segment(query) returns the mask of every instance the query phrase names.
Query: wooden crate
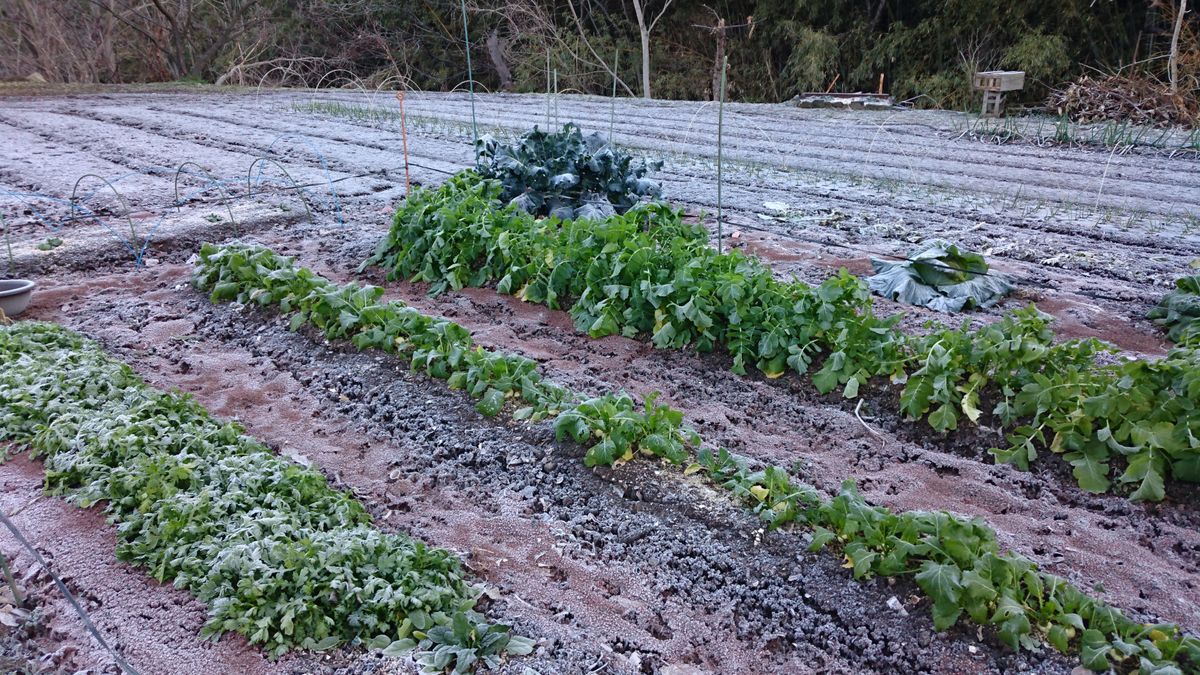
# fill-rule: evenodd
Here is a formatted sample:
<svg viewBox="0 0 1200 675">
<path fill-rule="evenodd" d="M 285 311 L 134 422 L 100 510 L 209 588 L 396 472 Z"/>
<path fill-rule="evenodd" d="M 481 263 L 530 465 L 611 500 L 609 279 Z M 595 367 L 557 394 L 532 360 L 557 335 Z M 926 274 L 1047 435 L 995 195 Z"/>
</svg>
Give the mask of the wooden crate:
<svg viewBox="0 0 1200 675">
<path fill-rule="evenodd" d="M 1021 71 L 984 71 L 975 73 L 974 80 L 974 88 L 986 91 L 1006 92 L 1019 90 L 1023 89 L 1025 73 Z"/>
<path fill-rule="evenodd" d="M 984 71 L 975 73 L 973 82 L 974 88 L 983 91 L 984 96 L 981 115 L 987 117 L 994 117 L 1003 115 L 1004 101 L 1006 92 L 1019 90 L 1023 88 L 1025 72 L 1021 71 Z"/>
</svg>

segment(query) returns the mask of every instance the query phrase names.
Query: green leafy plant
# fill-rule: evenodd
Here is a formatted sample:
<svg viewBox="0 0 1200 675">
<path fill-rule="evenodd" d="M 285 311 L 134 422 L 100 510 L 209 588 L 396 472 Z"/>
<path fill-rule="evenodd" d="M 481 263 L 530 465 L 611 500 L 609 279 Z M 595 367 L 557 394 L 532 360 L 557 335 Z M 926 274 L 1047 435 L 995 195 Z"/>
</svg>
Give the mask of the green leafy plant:
<svg viewBox="0 0 1200 675">
<path fill-rule="evenodd" d="M 1176 290 L 1165 295 L 1157 306 L 1148 313 L 1147 317 L 1166 329 L 1168 338 L 1178 344 L 1200 345 L 1200 274 L 1176 279 Z"/>
<path fill-rule="evenodd" d="M 477 399 L 476 410 L 490 418 L 509 408 L 513 419 L 535 421 L 554 417 L 557 435 L 590 445 L 585 462 L 590 466 L 630 460 L 636 452 L 658 456 L 678 464 L 699 441 L 694 431 L 681 426 L 682 415 L 650 397 L 640 404 L 625 393 L 588 399 L 546 380 L 537 372 L 536 363 L 524 357 L 487 350 L 475 344 L 468 330 L 444 319 L 424 315 L 398 301 L 380 304 L 381 288 L 351 284 L 339 287 L 263 247 L 237 244 L 218 247 L 207 243 L 202 247 L 193 281 L 197 288 L 209 290 L 212 301 L 229 300 L 260 304 L 277 303 L 283 310 L 294 312 L 291 324 L 293 331 L 308 322 L 331 338 L 349 339 L 358 349 L 377 348 L 408 359 L 414 370 L 420 370 Z"/>
<path fill-rule="evenodd" d="M 856 578 L 911 576 L 932 601 L 935 626 L 943 631 L 964 618 L 995 629 L 999 637 L 1015 649 L 1037 649 L 1045 642 L 1065 653 L 1079 653 L 1083 664 L 1090 669 L 1168 673 L 1192 669 L 1200 662 L 1200 641 L 1170 624 L 1140 624 L 1056 576 L 1039 571 L 1033 561 L 1000 549 L 995 533 L 980 519 L 968 519 L 943 512 L 896 512 L 866 503 L 849 481 L 833 499 L 825 499 L 812 487 L 793 481 L 786 470 L 772 466 L 752 468 L 749 459 L 703 445 L 698 435 L 683 423 L 683 414 L 648 398 L 640 406 L 627 394 L 610 394 L 566 407 L 554 422 L 559 440 L 569 438 L 588 448 L 583 462 L 589 466 L 608 465 L 646 455 L 680 463 L 695 449 L 695 459 L 683 473 L 701 475 L 732 494 L 773 528 L 796 522 L 812 527 L 810 550 L 838 549 Z M 1048 358 L 1062 372 L 1091 362 L 1071 349 L 1055 355 L 1045 317 L 1030 309 L 1014 319 L 1014 325 L 994 326 L 981 336 L 947 330 L 928 337 L 950 357 L 928 360 L 928 371 L 914 373 L 913 382 L 929 382 L 931 399 L 944 388 L 941 380 L 958 381 L 968 372 L 966 392 L 959 391 L 968 411 L 975 409 L 973 387 L 982 387 L 976 372 L 986 372 L 998 382 L 1015 383 Z M 381 635 L 368 643 L 394 656 L 413 652 L 421 666 L 434 673 L 481 661 L 491 666 L 501 646 L 512 654 L 523 653 L 533 646 L 525 639 L 503 637 L 501 629 L 480 624 L 467 611 L 447 623 L 436 614 L 410 613 L 395 640 Z M 233 267 L 248 275 L 229 291 L 244 301 L 257 297 L 278 278 L 315 279 L 310 272 L 263 249 L 234 246 L 221 249 L 206 246 L 196 275 L 200 286 L 221 286 Z M 362 348 L 380 344 L 357 339 L 372 332 L 382 317 L 365 310 L 348 323 L 360 331 L 348 337 Z M 976 362 L 963 362 L 961 355 L 969 343 L 984 355 Z M 372 293 L 350 285 L 343 292 L 353 297 Z M 826 300 L 836 300 L 839 294 L 829 291 Z M 287 300 L 295 293 L 274 294 Z"/>
<path fill-rule="evenodd" d="M 414 371 L 423 371 L 478 399 L 477 410 L 492 418 L 512 403 L 515 418 L 535 421 L 558 414 L 580 397 L 541 377 L 534 362 L 523 357 L 490 351 L 477 346 L 466 329 L 445 319 L 424 315 L 398 301 L 381 302 L 382 288 L 349 284 L 340 287 L 266 248 L 258 246 L 236 244 L 220 247 L 206 243 L 202 246 L 193 282 L 197 288 L 208 290 L 213 301 L 235 301 L 262 305 L 273 304 L 292 314 L 291 329 L 296 330 L 308 322 L 330 339 L 347 338 L 359 349 L 376 348 L 406 358 Z"/>
<path fill-rule="evenodd" d="M 500 202 L 500 184 L 465 171 L 436 190 L 415 190 L 396 214 L 392 229 L 364 265 L 379 264 L 390 277 L 430 282 L 432 292 L 494 284 L 497 291 L 569 312 L 578 329 L 596 338 L 614 334 L 648 338 L 657 348 L 727 349 L 734 371 L 744 375 L 753 366 L 770 379 L 792 372 L 810 377 L 817 391 L 855 398 L 878 377 L 903 385 L 900 410 L 911 419 L 925 419 L 937 432 L 952 432 L 965 423 L 992 423 L 1006 431 L 1008 446 L 990 450 L 997 459 L 1026 469 L 1043 449 L 1062 456 L 1083 488 L 1097 493 L 1122 484 L 1133 499 L 1162 500 L 1168 479 L 1200 482 L 1200 388 L 1195 373 L 1196 353 L 1179 348 L 1160 361 L 1124 360 L 1114 363 L 1109 348 L 1094 340 L 1056 342 L 1047 320 L 1032 309 L 1014 311 L 982 330 L 931 325 L 929 334 L 913 337 L 896 329 L 901 316 L 880 317 L 874 312 L 869 287 L 844 271 L 818 286 L 778 279 L 766 265 L 736 250 L 721 255 L 708 246 L 708 232 L 664 204 L 644 204 L 601 221 L 579 223 L 537 218 Z M 971 257 L 956 251 L 958 270 L 928 269 L 931 281 L 967 278 L 963 268 L 980 269 Z"/>
<path fill-rule="evenodd" d="M 982 255 L 962 250 L 954 244 L 935 238 L 920 245 L 911 251 L 907 259 L 899 261 L 871 260 L 875 275 L 866 280 L 871 290 L 879 295 L 911 305 L 927 307 L 941 312 L 952 313 L 975 307 L 991 307 L 1015 288 L 1009 278 L 996 272 L 991 272 Z"/>
<path fill-rule="evenodd" d="M 411 637 L 389 642 L 382 652 L 385 656 L 397 657 L 412 654 L 424 673 L 469 673 L 481 665 L 493 670 L 500 666 L 503 655 L 521 656 L 531 653 L 535 643 L 528 638 L 514 635 L 508 625 L 488 624 L 482 615 L 473 611 L 466 611 L 449 618 L 440 616 L 418 615 L 412 623 Z M 380 636 L 381 640 L 386 641 L 386 636 Z"/>
<path fill-rule="evenodd" d="M 348 494 L 330 488 L 323 474 L 286 460 L 245 434 L 238 424 L 217 422 L 189 396 L 157 391 L 144 384 L 128 366 L 112 361 L 94 344 L 54 325 L 21 322 L 0 328 L 0 440 L 30 446 L 33 456 L 44 458 L 47 488 L 85 508 L 100 503 L 117 527 L 117 556 L 146 569 L 156 579 L 190 591 L 210 607 L 202 635 L 216 639 L 229 630 L 240 633 L 277 656 L 295 647 L 321 651 L 349 642 L 407 637 L 418 621 L 430 632 L 468 619 L 477 632 L 483 618 L 471 611 L 479 591 L 467 582 L 456 556 L 401 534 L 382 533 L 371 526 L 368 512 Z M 510 643 L 528 652 L 528 641 L 513 642 L 507 627 L 482 627 L 493 639 L 478 648 L 494 659 Z M 455 652 L 445 663 L 469 656 Z"/>
<path fill-rule="evenodd" d="M 661 169 L 661 163 L 636 162 L 629 154 L 618 149 L 598 133 L 584 136 L 577 126 L 568 122 L 560 132 L 550 133 L 536 127 L 512 144 L 503 144 L 486 134 L 477 141 L 480 175 L 498 180 L 502 187 L 501 198 L 532 214 L 568 220 L 578 218 L 596 219 L 627 211 L 644 197 L 661 197 L 661 186 L 645 176 L 649 171 Z"/>
<path fill-rule="evenodd" d="M 63 240 L 58 237 L 50 237 L 38 244 L 37 243 L 36 249 L 42 251 L 49 251 L 55 249 L 63 244 Z"/>
<path fill-rule="evenodd" d="M 664 458 L 674 463 L 682 463 L 688 456 L 687 447 L 699 446 L 699 438 L 693 430 L 682 426 L 682 414 L 663 405 L 656 404 L 657 393 L 646 398 L 640 411 L 630 395 L 619 393 L 588 400 L 563 412 L 556 421 L 556 435 L 561 440 L 568 437 L 589 447 L 584 461 L 586 466 L 607 465 L 632 460 L 637 452 Z"/>
<path fill-rule="evenodd" d="M 945 631 L 963 619 L 995 629 L 998 637 L 1012 648 L 1037 650 L 1045 642 L 1064 654 L 1078 653 L 1084 666 L 1095 671 L 1158 673 L 1190 672 L 1200 664 L 1200 641 L 1171 624 L 1144 624 L 1133 621 L 1118 610 L 1087 595 L 1062 578 L 1039 570 L 1035 563 L 1015 553 L 1002 551 L 993 532 L 980 518 L 968 519 L 944 512 L 917 511 L 898 513 L 866 503 L 849 480 L 833 499 L 824 500 L 811 487 L 794 483 L 785 470 L 770 466 L 753 471 L 748 460 L 721 449 L 715 452 L 704 448 L 686 473 L 703 473 L 761 516 L 772 528 L 799 521 L 812 527 L 810 552 L 830 547 L 838 549 L 855 578 L 910 576 L 931 600 L 934 627 Z"/>
</svg>

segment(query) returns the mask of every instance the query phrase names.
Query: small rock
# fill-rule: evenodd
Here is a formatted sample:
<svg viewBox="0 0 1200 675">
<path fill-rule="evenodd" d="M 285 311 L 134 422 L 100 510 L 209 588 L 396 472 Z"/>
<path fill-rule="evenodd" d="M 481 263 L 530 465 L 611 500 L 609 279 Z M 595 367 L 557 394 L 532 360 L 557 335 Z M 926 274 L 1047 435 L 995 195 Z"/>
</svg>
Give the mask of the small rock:
<svg viewBox="0 0 1200 675">
<path fill-rule="evenodd" d="M 901 602 L 896 596 L 891 596 L 886 603 L 889 608 L 903 616 L 908 616 L 908 613 Z"/>
</svg>

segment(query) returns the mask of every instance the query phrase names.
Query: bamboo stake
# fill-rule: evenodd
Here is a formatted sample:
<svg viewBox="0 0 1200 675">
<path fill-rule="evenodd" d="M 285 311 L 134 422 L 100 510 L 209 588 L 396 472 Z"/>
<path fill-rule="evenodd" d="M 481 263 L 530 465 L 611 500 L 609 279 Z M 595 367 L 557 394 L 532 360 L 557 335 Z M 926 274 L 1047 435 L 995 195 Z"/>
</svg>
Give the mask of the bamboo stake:
<svg viewBox="0 0 1200 675">
<path fill-rule="evenodd" d="M 477 165 L 479 160 L 479 151 L 478 142 L 479 138 L 476 118 L 475 105 L 473 72 L 471 60 L 467 13 L 465 0 L 460 0 L 463 21 L 464 41 L 466 48 L 466 56 L 468 75 L 469 93 L 471 109 L 473 138 L 473 143 L 475 151 L 475 158 Z"/>
<path fill-rule="evenodd" d="M 409 155 L 407 143 L 407 137 L 406 120 L 404 102 L 405 91 L 402 89 L 396 92 L 396 97 L 399 103 L 402 138 L 402 144 L 405 172 L 406 198 L 409 194 L 411 189 L 411 183 L 409 159 Z"/>
<path fill-rule="evenodd" d="M 723 57 L 720 84 L 720 92 L 718 110 L 717 164 L 717 219 L 718 253 L 723 253 L 723 232 L 722 185 L 723 108 L 726 95 L 726 78 L 728 61 L 727 57 Z"/>
<path fill-rule="evenodd" d="M 1179 40 L 1187 8 L 1187 0 L 1180 0 L 1170 47 L 1168 68 L 1169 72 L 1170 93 L 1173 95 L 1178 95 L 1178 64 Z"/>
</svg>

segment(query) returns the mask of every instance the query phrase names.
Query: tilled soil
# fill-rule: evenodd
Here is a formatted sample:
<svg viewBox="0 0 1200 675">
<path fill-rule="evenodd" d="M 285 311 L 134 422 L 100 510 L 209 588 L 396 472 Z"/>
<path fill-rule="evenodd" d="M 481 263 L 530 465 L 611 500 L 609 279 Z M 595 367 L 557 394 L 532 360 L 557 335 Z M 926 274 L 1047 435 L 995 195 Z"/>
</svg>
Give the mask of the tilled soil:
<svg viewBox="0 0 1200 675">
<path fill-rule="evenodd" d="M 580 448 L 555 443 L 548 425 L 507 425 L 483 419 L 467 400 L 379 355 L 357 353 L 308 334 L 289 334 L 276 314 L 213 305 L 186 286 L 187 260 L 200 241 L 231 238 L 235 230 L 213 190 L 172 211 L 174 164 L 195 158 L 237 194 L 250 161 L 271 151 L 298 183 L 338 180 L 336 198 L 323 187 L 308 188 L 315 225 L 293 195 L 258 196 L 231 204 L 240 231 L 343 283 L 374 246 L 404 189 L 396 130 L 293 112 L 311 96 L 258 97 L 128 96 L 24 100 L 0 109 L 0 160 L 0 211 L 14 230 L 17 268 L 41 283 L 30 317 L 60 322 L 98 339 L 156 386 L 188 390 L 218 415 L 239 418 L 253 434 L 300 461 L 310 461 L 370 505 L 382 528 L 397 528 L 458 551 L 488 590 L 487 611 L 540 640 L 538 653 L 505 669 L 551 672 L 1060 672 L 1073 665 L 1048 654 L 1014 655 L 971 627 L 936 635 L 913 585 L 853 581 L 832 554 L 806 554 L 804 531 L 767 532 L 718 492 L 648 462 L 595 471 L 583 469 Z M 954 138 L 954 121 L 944 114 L 900 113 L 882 124 L 868 113 L 844 117 L 772 106 L 740 106 L 733 117 L 758 130 L 732 133 L 744 164 L 728 167 L 727 208 L 746 245 L 782 272 L 817 281 L 838 267 L 869 271 L 867 248 L 896 253 L 923 236 L 952 233 L 968 244 L 990 246 L 998 267 L 1027 281 L 1021 297 L 975 319 L 985 321 L 1025 300 L 1059 317 L 1063 336 L 1101 336 L 1130 351 L 1156 355 L 1165 349 L 1157 331 L 1139 317 L 1200 248 L 1186 224 L 1199 200 L 1194 158 L 977 144 Z M 1137 616 L 1200 626 L 1196 500 L 1177 490 L 1160 506 L 1082 493 L 1055 456 L 1039 462 L 1031 474 L 992 464 L 985 452 L 997 439 L 987 432 L 943 438 L 899 419 L 886 391 L 856 408 L 798 381 L 734 376 L 724 356 L 658 351 L 637 340 L 580 336 L 567 316 L 479 288 L 429 299 L 421 286 L 391 282 L 388 294 L 467 326 L 481 344 L 534 357 L 551 379 L 583 391 L 662 392 L 708 440 L 785 467 L 827 492 L 852 476 L 870 500 L 901 509 L 941 509 L 985 517 L 1006 544 Z M 113 559 L 111 531 L 98 513 L 37 496 L 37 465 L 21 460 L 0 466 L 5 513 L 32 502 L 15 520 L 89 602 L 96 623 L 143 672 L 175 672 L 179 662 L 198 672 L 393 672 L 403 665 L 353 650 L 268 661 L 237 637 L 200 643 L 201 605 Z M 696 104 L 636 103 L 616 125 L 618 142 L 669 154 L 664 181 L 676 202 L 711 210 L 709 147 L 695 144 L 712 127 Z M 29 192 L 68 198 L 75 178 L 89 172 L 114 178 L 135 212 L 138 237 L 156 227 L 141 270 L 106 228 L 77 220 L 54 252 L 31 250 L 46 234 L 34 216 L 55 206 Z M 414 177 L 430 183 L 471 161 L 461 97 L 412 96 Z M 47 653 L 71 645 L 70 667 L 104 668 L 107 661 L 54 591 L 42 597 L 55 628 L 38 643 Z M 544 98 L 481 98 L 483 126 L 509 130 L 538 121 Z M 1008 217 L 1021 201 L 974 165 L 978 155 L 1058 208 Z M 1082 200 L 1109 209 L 1133 205 L 1124 230 L 1110 222 L 1085 225 L 1087 209 L 1064 204 L 1101 178 L 1105 189 Z M 608 102 L 563 97 L 561 115 L 599 126 Z M 127 228 L 123 207 L 98 192 L 88 203 L 113 230 Z M 905 325 L 915 329 L 933 314 L 913 312 Z M 774 199 L 794 207 L 782 214 L 761 205 Z M 198 191 L 204 184 L 184 176 L 180 189 Z M 1179 199 L 1154 202 L 1164 185 Z M 0 536 L 0 551 L 15 554 L 13 542 Z"/>
<path fill-rule="evenodd" d="M 964 138 L 969 119 L 956 113 L 801 110 L 782 105 L 730 105 L 725 132 L 724 234 L 740 231 L 733 245 L 745 245 L 772 262 L 779 272 L 818 282 L 843 265 L 858 273 L 869 271 L 871 256 L 904 254 L 917 242 L 939 235 L 986 253 L 1000 271 L 1018 279 L 1019 296 L 973 318 L 986 321 L 1029 301 L 1060 319 L 1064 336 L 1104 338 L 1127 350 L 1156 355 L 1165 349 L 1158 332 L 1142 316 L 1200 253 L 1200 152 L 1043 147 L 1027 144 L 989 145 Z M 223 182 L 224 193 L 209 184 L 195 164 L 186 166 L 178 193 L 199 216 L 227 219 L 221 195 L 244 195 L 247 173 L 257 158 L 270 157 L 279 163 L 255 163 L 255 176 L 278 188 L 293 180 L 305 186 L 309 206 L 333 221 L 351 219 L 377 205 L 385 212 L 403 194 L 405 174 L 398 123 L 366 122 L 352 116 L 353 110 L 395 115 L 394 100 L 387 94 L 261 92 L 255 95 L 131 94 L 6 100 L 0 115 L 0 209 L 29 248 L 49 233 L 33 217 L 49 222 L 66 213 L 64 204 L 29 197 L 36 193 L 66 200 L 80 177 L 93 173 L 111 180 L 142 219 L 133 218 L 138 240 L 172 227 L 177 167 L 192 161 Z M 564 96 L 557 101 L 558 118 L 604 133 L 611 125 L 615 142 L 667 163 L 660 174 L 667 198 L 694 211 L 715 212 L 715 112 L 709 103 L 622 100 L 612 121 L 606 99 Z M 411 177 L 419 183 L 437 182 L 472 162 L 470 106 L 461 95 L 409 94 L 407 101 Z M 479 130 L 509 136 L 545 120 L 545 98 L 536 96 L 481 95 L 476 106 Z M 122 236 L 128 229 L 124 207 L 99 180 L 87 177 L 79 186 L 80 204 L 97 213 L 105 227 L 90 226 L 101 236 Z M 233 204 L 234 217 L 263 215 L 262 200 Z M 290 196 L 270 206 L 303 214 L 304 204 Z M 915 309 L 906 324 L 913 329 L 937 314 Z M 313 110 L 333 103 L 351 111 L 337 116 Z M 91 223 L 79 211 L 67 229 L 72 232 Z"/>
<path fill-rule="evenodd" d="M 587 672 L 602 665 L 612 672 L 953 672 L 1068 671 L 1070 666 L 1058 658 L 1011 653 L 965 627 L 937 637 L 912 585 L 854 582 L 833 555 L 806 553 L 804 532 L 767 532 L 720 493 L 649 463 L 635 463 L 616 470 L 585 470 L 578 447 L 555 443 L 549 423 L 526 427 L 487 422 L 462 395 L 404 369 L 390 357 L 354 352 L 309 335 L 289 333 L 275 313 L 211 305 L 198 293 L 184 288 L 188 266 L 166 265 L 150 272 L 98 276 L 44 289 L 32 318 L 57 321 L 93 336 L 159 387 L 181 387 L 218 415 L 242 419 L 250 433 L 300 461 L 311 462 L 371 506 L 382 528 L 398 528 L 459 552 L 489 589 L 489 610 L 542 641 L 536 657 L 512 666 L 549 672 Z M 148 612 L 157 623 L 155 592 L 128 592 L 98 602 L 92 617 L 123 646 L 145 636 L 143 627 L 128 621 L 128 613 Z M 65 539 L 76 526 L 102 538 L 112 538 L 93 512 L 73 510 L 54 499 L 53 512 L 25 511 L 17 522 L 39 535 L 48 526 Z M 263 664 L 236 639 L 219 643 L 216 649 L 276 672 L 315 664 Z M 62 554 L 54 563 L 60 574 L 78 579 L 110 546 L 78 563 Z M 361 664 L 353 653 L 338 655 L 336 666 L 358 672 L 379 665 L 370 656 Z M 0 475 L 28 480 L 28 461 L 0 467 Z M 181 630 L 198 629 L 199 619 L 193 602 Z M 132 648 L 148 673 L 157 671 L 154 659 Z M 42 536 L 38 544 L 56 552 L 66 542 Z M 162 634 L 157 647 L 176 644 L 179 634 Z M 85 587 L 107 586 L 89 575 Z"/>
</svg>

